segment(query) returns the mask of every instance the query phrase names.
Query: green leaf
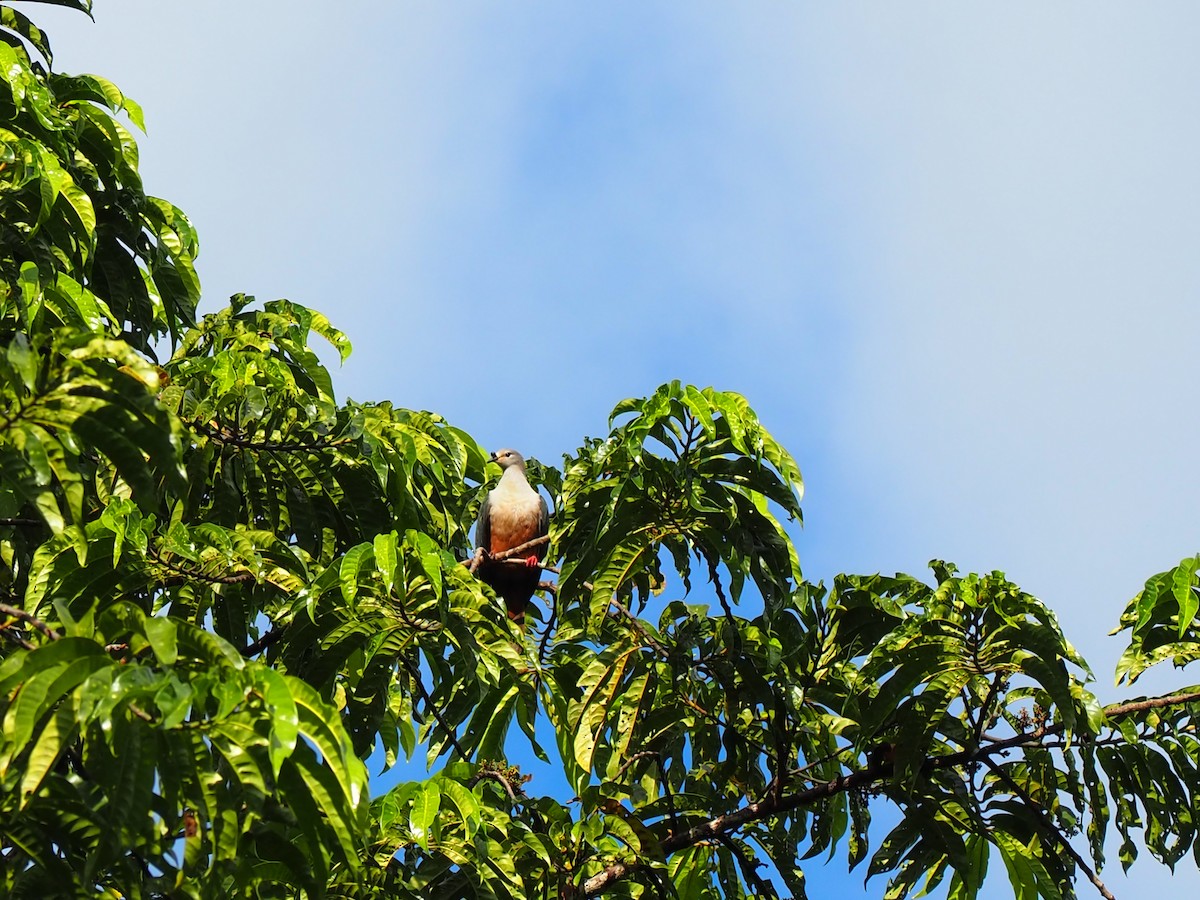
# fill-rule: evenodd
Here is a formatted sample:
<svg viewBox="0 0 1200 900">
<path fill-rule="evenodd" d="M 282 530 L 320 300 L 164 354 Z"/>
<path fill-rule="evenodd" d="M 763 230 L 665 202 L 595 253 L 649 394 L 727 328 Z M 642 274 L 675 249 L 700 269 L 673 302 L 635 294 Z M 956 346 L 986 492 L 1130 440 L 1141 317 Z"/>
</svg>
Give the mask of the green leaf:
<svg viewBox="0 0 1200 900">
<path fill-rule="evenodd" d="M 1196 579 L 1196 571 L 1200 563 L 1200 555 L 1184 560 L 1174 571 L 1172 581 L 1172 590 L 1179 607 L 1178 620 L 1178 635 L 1182 639 L 1189 630 L 1195 627 L 1195 619 L 1197 611 L 1200 607 L 1200 594 L 1197 590 Z"/>
<path fill-rule="evenodd" d="M 159 662 L 164 665 L 172 665 L 176 662 L 178 655 L 176 631 L 176 624 L 171 619 L 150 617 L 146 619 L 144 625 L 146 635 Z"/>
<path fill-rule="evenodd" d="M 481 807 L 478 799 L 474 793 L 459 783 L 444 776 L 436 782 L 440 790 L 441 796 L 448 798 L 457 809 L 461 818 L 467 838 L 471 839 L 481 825 Z"/>
<path fill-rule="evenodd" d="M 432 781 L 425 783 L 413 798 L 409 821 L 410 831 L 415 841 L 425 850 L 429 850 L 429 830 L 437 818 L 441 802 L 441 793 L 436 783 Z"/>
<path fill-rule="evenodd" d="M 26 763 L 20 786 L 20 806 L 24 807 L 40 786 L 47 773 L 51 770 L 74 735 L 78 725 L 76 718 L 78 711 L 74 703 L 65 702 L 59 705 L 39 734 Z"/>
<path fill-rule="evenodd" d="M 269 667 L 261 666 L 253 670 L 265 702 L 271 714 L 272 726 L 270 734 L 270 757 L 273 773 L 278 777 L 283 764 L 292 755 L 300 732 L 299 715 L 288 679 Z"/>
</svg>

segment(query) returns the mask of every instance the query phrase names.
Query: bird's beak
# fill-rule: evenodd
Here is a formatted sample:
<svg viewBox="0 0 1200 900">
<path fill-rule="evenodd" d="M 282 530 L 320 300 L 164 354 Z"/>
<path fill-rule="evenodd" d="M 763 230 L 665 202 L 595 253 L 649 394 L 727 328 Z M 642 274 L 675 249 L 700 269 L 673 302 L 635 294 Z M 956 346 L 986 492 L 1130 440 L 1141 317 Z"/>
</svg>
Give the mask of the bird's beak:
<svg viewBox="0 0 1200 900">
<path fill-rule="evenodd" d="M 489 457 L 490 461 L 494 462 L 498 462 L 498 457 L 496 453 L 492 452 Z"/>
</svg>

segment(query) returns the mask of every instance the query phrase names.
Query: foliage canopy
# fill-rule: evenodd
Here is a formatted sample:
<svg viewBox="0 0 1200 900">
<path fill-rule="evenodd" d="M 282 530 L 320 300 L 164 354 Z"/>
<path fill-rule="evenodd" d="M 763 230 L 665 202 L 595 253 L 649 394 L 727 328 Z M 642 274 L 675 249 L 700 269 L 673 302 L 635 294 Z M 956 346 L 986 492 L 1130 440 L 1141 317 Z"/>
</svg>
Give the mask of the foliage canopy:
<svg viewBox="0 0 1200 900">
<path fill-rule="evenodd" d="M 144 192 L 128 123 L 141 128 L 141 109 L 107 80 L 55 72 L 47 36 L 20 11 L 0 5 L 0 891 L 11 897 L 362 897 L 805 896 L 802 860 L 833 852 L 887 880 L 889 898 L 940 884 L 954 900 L 974 897 L 998 859 L 1019 898 L 1069 898 L 1082 878 L 1108 895 L 1097 873 L 1113 826 L 1124 866 L 1144 849 L 1169 866 L 1200 855 L 1195 816 L 1200 804 L 1199 689 L 1101 707 L 1087 686 L 1091 674 L 1047 607 L 997 573 L 967 576 L 936 560 L 929 578 L 839 575 L 829 587 L 804 580 L 786 520 L 800 518 L 801 472 L 740 395 L 672 383 L 614 408 L 608 434 L 534 473 L 554 501 L 550 572 L 527 632 L 472 574 L 469 524 L 499 471 L 476 441 L 436 415 L 377 403 L 340 403 L 309 338 L 319 336 L 346 358 L 351 344 L 321 314 L 281 299 L 255 308 L 246 296 L 197 321 L 196 235 L 179 209 Z M 1157 662 L 1191 663 L 1200 653 L 1200 555 L 1150 579 L 1119 621 L 1130 640 L 1116 676 L 1128 684 Z M 518 741 L 560 765 L 577 798 L 540 797 L 505 757 Z M 386 767 L 423 752 L 435 774 L 375 793 L 363 761 L 375 752 Z M 716 608 L 689 600 L 695 577 L 708 581 Z M 538 745 L 539 720 L 556 745 Z"/>
</svg>

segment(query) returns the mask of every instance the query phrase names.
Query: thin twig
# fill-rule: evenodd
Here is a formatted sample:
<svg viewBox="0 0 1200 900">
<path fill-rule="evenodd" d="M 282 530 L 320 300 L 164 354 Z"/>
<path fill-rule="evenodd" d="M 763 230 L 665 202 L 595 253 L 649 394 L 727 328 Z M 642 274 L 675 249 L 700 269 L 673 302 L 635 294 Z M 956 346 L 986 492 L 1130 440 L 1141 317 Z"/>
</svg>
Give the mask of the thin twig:
<svg viewBox="0 0 1200 900">
<path fill-rule="evenodd" d="M 35 527 L 42 525 L 42 521 L 34 518 L 16 517 L 4 517 L 0 519 L 0 527 L 6 526 Z"/>
<path fill-rule="evenodd" d="M 670 659 L 670 654 L 646 629 L 640 620 L 634 614 L 614 597 L 610 599 L 610 605 L 616 609 L 627 621 L 630 626 L 639 634 L 647 645 L 662 657 Z"/>
<path fill-rule="evenodd" d="M 669 820 L 671 824 L 671 834 L 678 826 L 676 809 L 674 803 L 673 795 L 668 782 L 665 766 L 661 754 L 657 751 L 642 751 L 629 756 L 616 773 L 616 778 L 620 778 L 633 763 L 643 758 L 653 758 L 659 771 L 660 781 L 662 785 L 667 806 Z"/>
<path fill-rule="evenodd" d="M 464 762 L 469 762 L 469 758 L 458 742 L 455 730 L 447 723 L 437 705 L 425 688 L 416 667 L 405 657 L 400 655 L 399 659 L 409 672 L 413 679 L 418 692 L 424 700 L 428 709 L 434 716 L 445 732 L 451 744 Z"/>
<path fill-rule="evenodd" d="M 769 896 L 771 892 L 769 884 L 757 874 L 757 869 L 763 867 L 763 863 L 750 860 L 745 854 L 743 850 L 728 834 L 722 833 L 717 836 L 718 841 L 733 853 L 743 874 L 743 879 L 748 887 L 752 889 L 760 896 Z"/>
<path fill-rule="evenodd" d="M 283 635 L 287 627 L 286 623 L 270 630 L 269 630 L 258 639 L 240 651 L 243 657 L 248 658 L 255 656 L 268 648 L 278 641 Z"/>
<path fill-rule="evenodd" d="M 545 572 L 553 572 L 554 575 L 563 575 L 563 570 L 559 569 L 557 565 L 546 565 L 539 563 L 539 568 Z M 584 590 L 593 590 L 592 582 L 588 581 L 581 582 Z"/>
<path fill-rule="evenodd" d="M 787 773 L 790 778 L 794 779 L 798 778 L 808 781 L 815 781 L 819 780 L 806 776 L 805 773 L 828 762 L 835 760 L 840 756 L 848 752 L 854 752 L 854 746 L 846 746 L 797 768 L 791 770 Z"/>
<path fill-rule="evenodd" d="M 482 770 L 476 773 L 468 782 L 468 787 L 472 787 L 476 784 L 483 780 L 493 780 L 500 784 L 504 789 L 508 796 L 511 803 L 515 805 L 517 802 L 517 797 L 507 779 L 502 776 L 499 772 Z"/>
<path fill-rule="evenodd" d="M 196 422 L 187 422 L 196 432 L 217 442 L 242 449 L 257 450 L 267 452 L 291 452 L 316 451 L 335 448 L 352 442 L 353 438 L 348 437 L 324 441 L 296 442 L 276 442 L 256 441 L 226 427 L 217 427 Z"/>
<path fill-rule="evenodd" d="M 708 568 L 710 581 L 713 585 L 728 624 L 730 625 L 731 629 L 736 629 L 734 615 L 724 592 L 721 582 L 716 560 L 710 558 L 706 555 L 704 558 Z"/>
<path fill-rule="evenodd" d="M 159 550 L 152 545 L 148 545 L 146 553 L 153 561 L 167 569 L 180 575 L 213 584 L 228 585 L 233 585 L 255 580 L 254 574 L 248 570 L 231 575 L 212 575 L 180 565 L 167 559 Z"/>
<path fill-rule="evenodd" d="M 1028 744 L 1039 743 L 1043 737 L 1059 735 L 1066 731 L 1065 724 L 1057 723 L 1041 727 L 1006 738 L 998 738 L 976 751 L 966 750 L 935 758 L 939 768 L 947 767 L 973 761 L 985 754 L 991 754 Z M 1199 691 L 1110 705 L 1101 709 L 1105 716 L 1111 719 L 1151 710 L 1183 705 L 1187 703 L 1200 701 Z"/>
<path fill-rule="evenodd" d="M 0 603 L 0 612 L 27 623 L 35 628 L 51 640 L 59 640 L 62 636 L 51 627 L 24 610 L 5 603 Z"/>
<path fill-rule="evenodd" d="M 987 728 L 990 717 L 988 710 L 998 693 L 1001 685 L 1005 680 L 1004 673 L 996 672 L 991 682 L 983 704 L 979 710 L 979 719 L 976 724 L 973 742 L 973 746 L 978 746 L 983 737 L 985 729 Z"/>
<path fill-rule="evenodd" d="M 0 627 L 0 632 L 6 639 L 28 651 L 36 649 L 35 645 L 16 634 L 12 633 L 7 626 Z"/>
<path fill-rule="evenodd" d="M 772 724 L 772 733 L 775 745 L 775 757 L 772 778 L 769 788 L 778 800 L 782 796 L 783 788 L 791 755 L 788 745 L 791 737 L 779 723 L 781 717 L 786 721 L 787 715 L 782 698 L 776 688 L 772 692 L 776 707 L 776 717 Z"/>
<path fill-rule="evenodd" d="M 488 560 L 495 562 L 502 562 L 518 556 L 528 550 L 547 545 L 551 539 L 547 534 L 525 542 L 515 547 L 493 554 L 481 547 L 476 548 L 471 558 L 460 563 L 468 567 L 473 575 L 483 560 Z M 520 560 L 520 564 L 524 564 L 524 560 Z M 546 565 L 541 568 L 551 568 Z"/>
<path fill-rule="evenodd" d="M 748 744 L 769 760 L 772 760 L 774 755 L 768 747 L 756 739 L 742 733 L 721 718 L 719 714 L 713 713 L 705 709 L 695 701 L 685 696 L 679 696 L 678 701 L 699 714 L 710 722 Z"/>
</svg>

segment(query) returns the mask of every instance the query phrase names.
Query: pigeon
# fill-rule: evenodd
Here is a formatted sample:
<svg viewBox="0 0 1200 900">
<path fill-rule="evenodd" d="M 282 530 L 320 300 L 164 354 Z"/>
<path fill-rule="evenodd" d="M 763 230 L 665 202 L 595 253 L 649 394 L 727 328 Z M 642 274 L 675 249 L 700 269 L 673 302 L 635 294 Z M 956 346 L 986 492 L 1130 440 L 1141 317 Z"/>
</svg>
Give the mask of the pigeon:
<svg viewBox="0 0 1200 900">
<path fill-rule="evenodd" d="M 505 602 L 509 618 L 517 624 L 523 623 L 527 606 L 540 581 L 540 562 L 547 557 L 548 545 L 544 543 L 530 548 L 511 561 L 498 561 L 491 558 L 549 533 L 549 514 L 545 499 L 527 482 L 524 457 L 515 450 L 501 449 L 491 456 L 503 469 L 500 481 L 484 500 L 476 523 L 475 544 L 487 552 L 477 573 Z"/>
</svg>

